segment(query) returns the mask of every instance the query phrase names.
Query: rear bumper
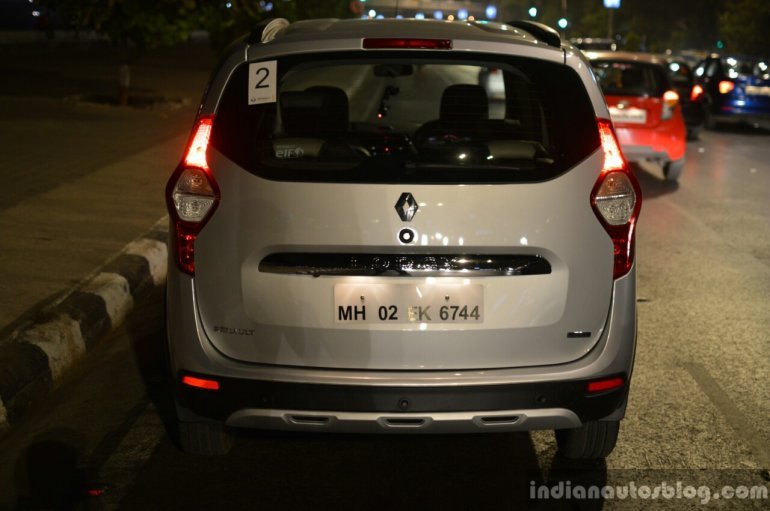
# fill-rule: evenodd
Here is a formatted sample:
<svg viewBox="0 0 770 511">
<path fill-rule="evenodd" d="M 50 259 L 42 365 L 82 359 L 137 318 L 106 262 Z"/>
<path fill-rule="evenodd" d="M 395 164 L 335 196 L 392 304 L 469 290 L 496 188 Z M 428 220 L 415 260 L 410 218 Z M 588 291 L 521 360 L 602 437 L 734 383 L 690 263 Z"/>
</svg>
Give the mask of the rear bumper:
<svg viewBox="0 0 770 511">
<path fill-rule="evenodd" d="M 584 422 L 606 418 L 619 419 L 623 416 L 634 357 L 636 331 L 635 273 L 634 267 L 629 274 L 613 283 L 613 295 L 607 323 L 597 344 L 580 359 L 564 364 L 545 366 L 478 370 L 384 371 L 348 370 L 259 365 L 235 361 L 218 352 L 205 336 L 196 315 L 191 278 L 170 271 L 168 282 L 169 301 L 167 322 L 172 373 L 177 383 L 176 393 L 181 420 L 217 419 L 233 426 L 299 430 L 353 432 L 457 432 L 510 431 L 577 427 Z M 183 386 L 179 383 L 183 374 L 218 380 L 221 389 L 217 392 Z M 591 394 L 587 392 L 587 381 L 620 376 L 625 384 L 617 389 Z"/>
<path fill-rule="evenodd" d="M 408 432 L 464 432 L 502 430 L 552 429 L 576 427 L 584 422 L 605 418 L 623 405 L 627 392 L 627 385 L 611 390 L 594 393 L 587 393 L 587 381 L 580 381 L 462 387 L 390 387 L 319 385 L 216 378 L 221 387 L 216 392 L 179 385 L 176 394 L 180 405 L 196 415 L 223 421 L 232 426 L 277 429 L 319 430 L 353 432 L 403 431 Z M 628 375 L 617 375 L 627 382 Z"/>
<path fill-rule="evenodd" d="M 727 105 L 723 105 L 718 112 L 712 115 L 713 120 L 723 123 L 744 123 L 759 126 L 770 130 L 770 113 L 758 112 L 755 110 L 743 109 Z"/>
<path fill-rule="evenodd" d="M 681 117 L 677 117 L 673 120 L 666 121 L 654 129 L 626 127 L 615 127 L 623 154 L 628 161 L 637 161 L 651 159 L 659 160 L 663 162 L 679 160 L 685 156 L 686 142 L 686 130 L 684 122 Z"/>
</svg>

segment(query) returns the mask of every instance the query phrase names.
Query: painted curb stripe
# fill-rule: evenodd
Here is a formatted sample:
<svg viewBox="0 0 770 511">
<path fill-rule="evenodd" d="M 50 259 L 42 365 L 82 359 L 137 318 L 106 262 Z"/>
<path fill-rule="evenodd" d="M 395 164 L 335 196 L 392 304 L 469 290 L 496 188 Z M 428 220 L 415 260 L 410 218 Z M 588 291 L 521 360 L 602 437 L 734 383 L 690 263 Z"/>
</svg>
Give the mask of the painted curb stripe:
<svg viewBox="0 0 770 511">
<path fill-rule="evenodd" d="M 159 286 L 166 280 L 167 268 L 167 248 L 165 243 L 147 238 L 143 238 L 129 244 L 125 251 L 126 254 L 142 256 L 146 259 L 149 265 L 149 270 L 155 286 Z"/>
<path fill-rule="evenodd" d="M 78 323 L 81 335 L 88 349 L 105 333 L 111 329 L 110 320 L 104 299 L 96 294 L 79 290 L 73 292 L 57 305 L 45 316 L 50 320 L 64 315 L 69 317 Z M 44 322 L 46 318 L 41 318 L 40 322 Z"/>
<path fill-rule="evenodd" d="M 7 412 L 2 399 L 0 396 L 0 432 L 8 427 L 8 421 Z"/>
<path fill-rule="evenodd" d="M 0 347 L 0 398 L 6 411 L 7 420 L 12 423 L 28 406 L 33 397 L 49 390 L 52 385 L 52 380 L 47 356 L 39 347 L 23 342 L 15 342 Z"/>
<path fill-rule="evenodd" d="M 17 420 L 33 401 L 52 389 L 54 385 L 78 359 L 84 356 L 92 345 L 108 331 L 116 328 L 123 323 L 133 307 L 136 299 L 152 286 L 161 286 L 166 280 L 168 251 L 165 241 L 168 235 L 168 220 L 165 216 L 140 238 L 128 244 L 120 254 L 104 266 L 102 270 L 53 307 L 40 313 L 33 324 L 19 331 L 9 343 L 0 345 L 0 431 L 6 429 Z"/>
<path fill-rule="evenodd" d="M 86 345 L 81 332 L 79 323 L 68 316 L 62 315 L 53 321 L 37 325 L 22 333 L 22 340 L 36 346 L 40 347 L 47 355 L 52 377 L 54 382 L 58 381 L 66 370 L 86 352 Z"/>
<path fill-rule="evenodd" d="M 104 300 L 107 315 L 109 316 L 111 327 L 113 329 L 122 324 L 128 314 L 133 307 L 134 302 L 127 279 L 119 274 L 103 272 L 99 274 L 86 284 L 81 291 L 99 296 Z"/>
</svg>

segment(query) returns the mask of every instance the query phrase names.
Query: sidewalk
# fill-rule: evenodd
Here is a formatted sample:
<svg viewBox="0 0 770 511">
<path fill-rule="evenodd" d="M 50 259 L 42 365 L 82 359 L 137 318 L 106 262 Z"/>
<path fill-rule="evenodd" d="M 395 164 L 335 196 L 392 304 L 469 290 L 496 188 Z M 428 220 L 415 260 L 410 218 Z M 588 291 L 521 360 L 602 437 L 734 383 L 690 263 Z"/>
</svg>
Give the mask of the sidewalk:
<svg viewBox="0 0 770 511">
<path fill-rule="evenodd" d="M 0 430 L 24 412 L 41 392 L 49 391 L 58 379 L 107 329 L 116 327 L 148 284 L 161 285 L 165 279 L 166 252 L 164 226 L 164 189 L 166 180 L 179 159 L 214 59 L 206 46 L 187 46 L 145 54 L 132 68 L 132 87 L 138 95 L 173 100 L 157 103 L 155 109 L 140 109 L 85 102 L 80 99 L 89 95 L 113 95 L 117 67 L 116 52 L 108 48 L 87 48 L 28 45 L 0 48 L 5 77 L 0 83 L 0 167 L 5 183 L 0 189 L 0 231 L 3 240 L 0 258 Z"/>
</svg>

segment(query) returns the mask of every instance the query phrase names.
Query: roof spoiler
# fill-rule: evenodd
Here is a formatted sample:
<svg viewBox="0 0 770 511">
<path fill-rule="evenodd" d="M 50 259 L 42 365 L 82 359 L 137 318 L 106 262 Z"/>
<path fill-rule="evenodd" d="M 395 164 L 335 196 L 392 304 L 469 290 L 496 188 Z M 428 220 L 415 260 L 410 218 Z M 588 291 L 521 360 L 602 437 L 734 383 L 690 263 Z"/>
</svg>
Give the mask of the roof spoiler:
<svg viewBox="0 0 770 511">
<path fill-rule="evenodd" d="M 264 43 L 272 40 L 282 31 L 289 26 L 290 22 L 283 18 L 269 18 L 259 22 L 251 32 L 247 39 L 247 43 L 250 44 Z"/>
<path fill-rule="evenodd" d="M 542 41 L 551 46 L 557 48 L 561 48 L 561 39 L 559 33 L 553 28 L 542 23 L 526 20 L 515 20 L 506 23 L 509 25 L 527 32 L 537 39 Z"/>
</svg>

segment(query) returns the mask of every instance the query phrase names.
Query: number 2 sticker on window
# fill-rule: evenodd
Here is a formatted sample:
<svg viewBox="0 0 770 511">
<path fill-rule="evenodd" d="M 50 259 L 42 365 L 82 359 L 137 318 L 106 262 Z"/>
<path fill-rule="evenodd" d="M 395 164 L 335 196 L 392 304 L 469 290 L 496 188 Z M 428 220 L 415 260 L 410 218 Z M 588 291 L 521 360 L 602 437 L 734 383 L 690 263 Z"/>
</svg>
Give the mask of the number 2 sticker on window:
<svg viewBox="0 0 770 511">
<path fill-rule="evenodd" d="M 249 64 L 248 97 L 248 105 L 252 105 L 266 103 L 272 103 L 276 102 L 276 80 L 277 60 Z"/>
</svg>

